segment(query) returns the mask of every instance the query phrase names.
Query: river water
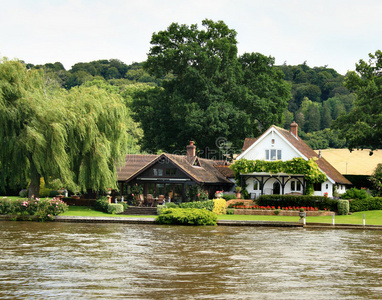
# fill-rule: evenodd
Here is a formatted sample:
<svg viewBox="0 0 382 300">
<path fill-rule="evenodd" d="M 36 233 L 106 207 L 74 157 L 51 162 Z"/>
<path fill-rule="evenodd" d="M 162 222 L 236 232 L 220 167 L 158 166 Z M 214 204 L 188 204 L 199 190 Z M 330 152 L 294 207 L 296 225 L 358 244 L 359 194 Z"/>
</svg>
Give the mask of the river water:
<svg viewBox="0 0 382 300">
<path fill-rule="evenodd" d="M 382 231 L 343 230 L 319 230 L 252 227 L 197 227 L 142 225 L 13 222 L 0 221 L 0 299 L 241 299 L 382 299 Z"/>
</svg>

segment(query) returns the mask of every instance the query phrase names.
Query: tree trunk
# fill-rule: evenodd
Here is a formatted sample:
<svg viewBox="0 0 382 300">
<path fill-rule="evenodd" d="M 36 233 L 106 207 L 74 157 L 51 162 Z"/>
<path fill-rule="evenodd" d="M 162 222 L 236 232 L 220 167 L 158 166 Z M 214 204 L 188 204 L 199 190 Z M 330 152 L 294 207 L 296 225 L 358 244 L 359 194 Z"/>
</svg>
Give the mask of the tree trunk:
<svg viewBox="0 0 382 300">
<path fill-rule="evenodd" d="M 39 174 L 35 165 L 31 159 L 30 161 L 30 169 L 31 181 L 29 187 L 28 194 L 28 198 L 30 199 L 33 195 L 36 199 L 36 197 L 39 197 L 40 181 L 40 174 Z"/>
</svg>

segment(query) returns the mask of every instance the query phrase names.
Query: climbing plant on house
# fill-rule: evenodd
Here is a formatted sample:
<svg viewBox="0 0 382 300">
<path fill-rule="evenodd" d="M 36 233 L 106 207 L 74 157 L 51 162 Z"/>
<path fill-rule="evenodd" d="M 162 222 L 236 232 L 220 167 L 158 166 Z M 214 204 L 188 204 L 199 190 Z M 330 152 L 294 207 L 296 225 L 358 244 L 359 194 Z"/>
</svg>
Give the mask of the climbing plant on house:
<svg viewBox="0 0 382 300">
<path fill-rule="evenodd" d="M 284 161 L 275 161 L 253 160 L 241 159 L 234 162 L 230 167 L 235 173 L 235 178 L 237 183 L 241 182 L 240 181 L 240 174 L 245 174 L 259 172 L 264 172 L 275 175 L 279 173 L 294 174 L 303 174 L 307 184 L 306 190 L 306 194 L 312 193 L 314 183 L 322 183 L 327 179 L 325 174 L 321 172 L 317 164 L 313 159 L 305 160 L 301 158 L 293 158 L 292 160 Z M 245 183 L 240 183 L 243 189 L 245 189 Z"/>
</svg>

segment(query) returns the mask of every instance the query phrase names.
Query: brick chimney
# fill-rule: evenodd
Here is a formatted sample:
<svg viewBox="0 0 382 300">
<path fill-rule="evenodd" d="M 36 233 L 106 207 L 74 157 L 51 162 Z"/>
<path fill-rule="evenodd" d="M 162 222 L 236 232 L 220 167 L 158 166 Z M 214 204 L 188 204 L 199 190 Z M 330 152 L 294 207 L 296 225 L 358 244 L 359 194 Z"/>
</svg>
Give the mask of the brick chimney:
<svg viewBox="0 0 382 300">
<path fill-rule="evenodd" d="M 186 149 L 187 147 L 187 157 L 195 157 L 196 155 L 196 145 L 195 147 L 193 140 L 192 142 L 191 140 L 189 145 L 187 145 Z"/>
<path fill-rule="evenodd" d="M 297 138 L 298 138 L 298 125 L 294 120 L 293 122 L 290 126 L 291 128 L 290 132 Z"/>
</svg>

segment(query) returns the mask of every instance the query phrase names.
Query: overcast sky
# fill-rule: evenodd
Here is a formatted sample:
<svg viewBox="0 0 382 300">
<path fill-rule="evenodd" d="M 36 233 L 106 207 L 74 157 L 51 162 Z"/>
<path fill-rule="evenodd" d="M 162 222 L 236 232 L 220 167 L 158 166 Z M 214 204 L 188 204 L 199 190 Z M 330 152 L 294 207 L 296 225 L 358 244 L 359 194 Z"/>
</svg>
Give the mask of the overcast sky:
<svg viewBox="0 0 382 300">
<path fill-rule="evenodd" d="M 193 1 L 167 0 L 0 0 L 0 57 L 17 58 L 29 63 L 38 64 L 61 62 L 68 71 L 74 63 L 115 58 L 129 64 L 146 60 L 152 34 L 165 29 L 173 22 L 184 24 L 198 24 L 200 29 L 202 19 L 222 20 L 232 29 L 236 29 L 239 54 L 246 52 L 257 52 L 275 57 L 277 64 L 297 65 L 306 61 L 310 67 L 327 65 L 342 74 L 355 69 L 355 64 L 361 59 L 368 59 L 368 54 L 382 48 L 382 0 L 230 0 L 197 0 Z"/>
</svg>

